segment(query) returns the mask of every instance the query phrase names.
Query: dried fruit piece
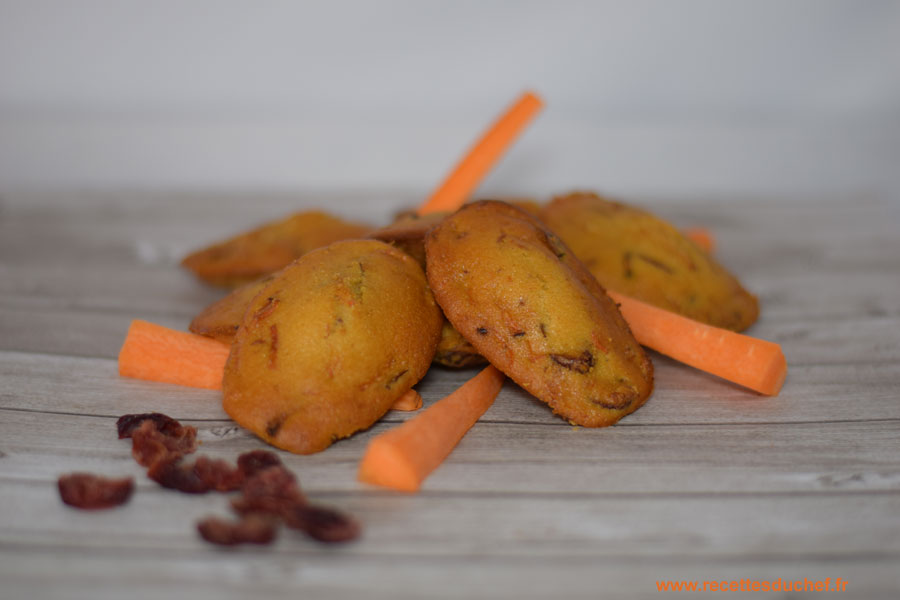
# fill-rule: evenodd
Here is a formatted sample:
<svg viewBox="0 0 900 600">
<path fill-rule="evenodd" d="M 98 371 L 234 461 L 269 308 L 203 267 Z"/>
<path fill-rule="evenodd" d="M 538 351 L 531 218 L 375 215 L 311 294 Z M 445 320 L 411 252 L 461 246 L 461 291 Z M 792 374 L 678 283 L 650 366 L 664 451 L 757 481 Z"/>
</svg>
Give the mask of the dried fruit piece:
<svg viewBox="0 0 900 600">
<path fill-rule="evenodd" d="M 147 472 L 148 477 L 163 487 L 191 494 L 200 494 L 208 492 L 210 488 L 208 484 L 199 478 L 192 468 L 183 464 L 181 458 L 176 455 L 170 455 L 155 461 L 149 468 Z"/>
<path fill-rule="evenodd" d="M 219 545 L 230 546 L 244 543 L 263 544 L 269 544 L 275 539 L 277 531 L 276 523 L 273 518 L 258 514 L 249 514 L 236 521 L 230 521 L 216 517 L 209 517 L 198 523 L 197 528 L 201 536 L 207 541 Z"/>
<path fill-rule="evenodd" d="M 62 500 L 65 504 L 82 509 L 104 509 L 113 507 L 123 504 L 129 500 L 133 492 L 134 482 L 132 478 L 113 479 L 86 473 L 71 473 L 58 477 L 58 489 Z"/>
<path fill-rule="evenodd" d="M 123 439 L 132 437 L 132 433 L 146 420 L 153 421 L 158 431 L 167 436 L 177 436 L 182 435 L 182 425 L 176 420 L 162 413 L 150 412 L 152 413 L 130 414 L 124 415 L 117 420 L 118 439 Z"/>
<path fill-rule="evenodd" d="M 195 451 L 197 446 L 195 428 L 182 425 L 177 421 L 160 413 L 125 415 L 118 420 L 119 437 L 133 437 L 133 455 L 138 463 L 148 468 L 147 476 L 164 487 L 191 494 L 200 494 L 212 491 L 226 492 L 240 490 L 247 478 L 271 467 L 281 466 L 281 461 L 273 452 L 262 450 L 252 451 L 240 455 L 237 467 L 224 460 L 200 456 L 192 463 L 183 462 L 183 457 Z"/>
<path fill-rule="evenodd" d="M 197 448 L 196 427 L 182 426 L 178 421 L 159 413 L 149 413 L 141 415 L 125 415 L 118 420 L 120 438 L 130 436 L 133 441 L 132 454 L 138 463 L 148 468 L 147 476 L 164 487 L 192 494 L 202 494 L 213 490 L 224 492 L 240 489 L 245 477 L 245 471 L 223 460 L 212 459 L 204 456 L 198 457 L 193 464 L 186 464 L 182 459 L 186 455 L 194 452 Z"/>
<path fill-rule="evenodd" d="M 739 331 L 745 329 L 755 321 L 759 311 L 757 299 L 741 286 L 740 282 L 707 253 L 703 251 L 672 225 L 647 212 L 611 201 L 591 193 L 575 193 L 554 199 L 541 213 L 540 217 L 574 252 L 603 286 L 653 305 L 717 327 Z"/>
<path fill-rule="evenodd" d="M 145 418 L 137 428 L 131 431 L 132 445 L 132 454 L 138 463 L 146 467 L 151 467 L 157 462 L 169 459 L 179 458 L 196 450 L 197 446 L 196 434 L 198 430 L 191 426 L 179 426 L 167 435 L 158 429 L 155 420 Z"/>
<path fill-rule="evenodd" d="M 213 491 L 226 492 L 240 490 L 245 478 L 244 470 L 234 466 L 229 462 L 221 459 L 214 459 L 204 456 L 199 456 L 195 461 L 192 467 L 193 473 Z"/>
<path fill-rule="evenodd" d="M 338 511 L 325 507 L 309 505 L 292 473 L 279 464 L 262 470 L 246 480 L 243 486 L 241 495 L 232 501 L 232 508 L 239 514 L 246 516 L 257 514 L 263 514 L 282 519 L 288 527 L 300 530 L 316 540 L 326 542 L 340 542 L 352 540 L 359 536 L 361 528 L 357 521 Z"/>
<path fill-rule="evenodd" d="M 239 455 L 237 462 L 239 469 L 247 479 L 271 467 L 283 467 L 282 461 L 274 452 L 267 450 L 253 450 Z"/>
<path fill-rule="evenodd" d="M 340 512 L 330 508 L 306 504 L 293 507 L 281 514 L 287 526 L 302 531 L 317 541 L 331 543 L 344 542 L 356 539 L 361 531 L 359 524 L 352 518 Z"/>
<path fill-rule="evenodd" d="M 226 492 L 240 489 L 244 480 L 244 473 L 226 461 L 218 459 L 213 459 L 203 456 L 198 457 L 193 464 L 187 464 L 177 455 L 171 455 L 163 459 L 156 461 L 148 470 L 147 476 L 158 483 L 163 487 L 191 494 L 200 494 L 212 491 Z"/>
<path fill-rule="evenodd" d="M 643 405 L 653 388 L 652 366 L 613 302 L 571 251 L 532 214 L 502 202 L 485 201 L 465 206 L 429 232 L 426 241 L 427 274 L 435 296 L 454 327 L 496 367 L 572 423 L 592 427 L 609 425 Z"/>
<path fill-rule="evenodd" d="M 237 522 L 211 517 L 196 524 L 200 535 L 209 542 L 227 546 L 245 543 L 268 544 L 276 537 L 278 520 L 283 521 L 320 541 L 342 542 L 359 536 L 360 526 L 355 520 L 334 510 L 322 507 L 309 507 L 294 475 L 283 464 L 277 454 L 267 450 L 254 450 L 239 455 L 236 466 L 224 460 L 200 456 L 191 465 L 182 458 L 196 449 L 196 430 L 160 413 L 146 413 L 122 416 L 117 422 L 120 438 L 131 437 L 133 441 L 133 454 L 139 463 L 148 467 L 148 477 L 164 487 L 191 494 L 200 494 L 212 491 L 226 492 L 240 490 L 241 495 L 232 500 L 232 507 L 241 517 Z M 82 473 L 61 476 L 58 485 L 63 502 L 81 508 L 104 508 L 125 502 L 132 493 L 134 483 L 132 479 L 113 480 Z"/>
<path fill-rule="evenodd" d="M 254 475 L 246 479 L 241 489 L 241 495 L 232 501 L 232 507 L 237 513 L 244 514 L 255 512 L 261 512 L 278 515 L 282 515 L 285 511 L 293 507 L 306 504 L 306 499 L 299 487 L 293 474 L 282 466 L 273 466 L 258 472 Z"/>
</svg>

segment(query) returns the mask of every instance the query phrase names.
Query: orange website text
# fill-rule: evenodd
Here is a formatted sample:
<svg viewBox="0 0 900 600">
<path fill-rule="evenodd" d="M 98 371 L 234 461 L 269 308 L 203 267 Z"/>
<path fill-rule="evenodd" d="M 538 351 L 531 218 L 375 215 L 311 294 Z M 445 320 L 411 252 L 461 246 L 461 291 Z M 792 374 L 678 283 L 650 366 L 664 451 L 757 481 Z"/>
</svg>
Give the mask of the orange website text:
<svg viewBox="0 0 900 600">
<path fill-rule="evenodd" d="M 818 580 L 801 579 L 797 580 L 780 578 L 775 580 L 752 580 L 748 579 L 719 581 L 656 581 L 657 591 L 664 592 L 693 591 L 698 592 L 721 592 L 725 591 L 742 592 L 761 592 L 778 591 L 809 592 L 838 592 L 847 591 L 848 581 L 841 578 Z"/>
</svg>

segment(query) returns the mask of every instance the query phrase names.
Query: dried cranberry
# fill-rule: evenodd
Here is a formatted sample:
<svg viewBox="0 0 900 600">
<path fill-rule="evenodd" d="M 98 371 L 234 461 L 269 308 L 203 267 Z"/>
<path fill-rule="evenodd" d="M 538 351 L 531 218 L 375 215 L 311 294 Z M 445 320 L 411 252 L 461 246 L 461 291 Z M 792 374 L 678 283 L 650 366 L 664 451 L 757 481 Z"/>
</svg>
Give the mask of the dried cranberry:
<svg viewBox="0 0 900 600">
<path fill-rule="evenodd" d="M 293 507 L 281 515 L 287 526 L 300 530 L 318 541 L 331 543 L 349 541 L 358 537 L 361 529 L 357 521 L 342 513 L 330 508 L 306 504 Z"/>
<path fill-rule="evenodd" d="M 226 492 L 240 490 L 244 479 L 243 473 L 225 460 L 213 459 L 203 456 L 198 457 L 193 464 L 186 464 L 179 456 L 173 455 L 156 462 L 148 469 L 147 476 L 164 487 L 192 494 L 199 494 L 211 491 Z"/>
<path fill-rule="evenodd" d="M 254 450 L 240 455 L 237 460 L 238 468 L 243 472 L 246 477 L 251 477 L 259 472 L 271 467 L 282 466 L 281 460 L 275 453 L 265 450 Z"/>
<path fill-rule="evenodd" d="M 161 413 L 151 412 L 153 413 L 132 414 L 124 415 L 117 420 L 118 435 L 119 439 L 129 438 L 136 429 L 146 420 L 153 421 L 160 432 L 166 435 L 172 435 L 177 436 L 182 427 L 181 423 L 176 420 Z"/>
<path fill-rule="evenodd" d="M 180 427 L 176 432 L 169 434 L 161 432 L 153 420 L 145 420 L 130 433 L 133 441 L 132 453 L 136 461 L 143 466 L 150 467 L 157 462 L 175 457 L 176 458 L 194 452 L 197 447 L 196 437 L 197 433 L 196 428 L 189 426 Z"/>
<path fill-rule="evenodd" d="M 232 501 L 232 508 L 240 514 L 245 514 L 253 512 L 261 512 L 280 515 L 286 510 L 298 505 L 306 504 L 306 500 L 299 487 L 293 474 L 282 466 L 280 467 L 271 467 L 251 477 L 246 479 L 241 489 L 242 495 Z"/>
<path fill-rule="evenodd" d="M 72 473 L 61 476 L 58 481 L 58 488 L 62 501 L 68 505 L 83 509 L 102 509 L 109 508 L 123 504 L 128 501 L 133 492 L 134 483 L 132 478 L 112 479 L 85 473 Z"/>
<path fill-rule="evenodd" d="M 213 543 L 223 545 L 246 543 L 268 544 L 275 538 L 278 519 L 321 542 L 341 542 L 358 538 L 361 530 L 359 523 L 350 517 L 333 509 L 309 505 L 295 477 L 284 465 L 275 453 L 265 450 L 250 451 L 239 456 L 236 467 L 226 461 L 201 456 L 192 464 L 184 463 L 184 457 L 197 449 L 197 430 L 160 413 L 124 415 L 117 422 L 119 438 L 132 437 L 132 453 L 138 463 L 148 468 L 147 475 L 164 487 L 197 495 L 213 490 L 224 492 L 240 490 L 242 494 L 232 501 L 232 508 L 242 516 L 237 522 L 211 517 L 197 524 L 200 536 Z M 127 500 L 133 488 L 132 480 L 106 480 L 83 474 L 75 474 L 60 479 L 60 492 L 66 503 L 89 508 L 112 506 Z"/>
<path fill-rule="evenodd" d="M 236 521 L 229 521 L 215 517 L 209 517 L 198 523 L 197 527 L 200 534 L 204 539 L 214 544 L 230 546 L 242 543 L 267 544 L 272 542 L 276 535 L 276 526 L 273 518 L 257 514 L 249 514 Z"/>
<path fill-rule="evenodd" d="M 193 466 L 193 472 L 199 479 L 206 483 L 209 489 L 221 492 L 235 491 L 241 489 L 245 477 L 243 472 L 227 461 L 219 459 L 212 459 L 205 456 L 200 456 L 196 460 Z"/>
<path fill-rule="evenodd" d="M 158 483 L 163 487 L 191 494 L 201 494 L 210 491 L 210 486 L 198 477 L 191 466 L 184 465 L 181 458 L 176 456 L 170 456 L 155 462 L 147 471 L 148 477 Z"/>
</svg>

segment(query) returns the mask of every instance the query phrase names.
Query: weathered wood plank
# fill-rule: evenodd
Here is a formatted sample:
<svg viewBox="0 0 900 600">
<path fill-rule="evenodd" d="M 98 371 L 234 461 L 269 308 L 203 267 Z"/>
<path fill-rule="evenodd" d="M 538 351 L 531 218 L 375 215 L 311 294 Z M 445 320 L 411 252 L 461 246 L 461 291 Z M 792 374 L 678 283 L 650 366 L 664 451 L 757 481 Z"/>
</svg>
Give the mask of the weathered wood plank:
<svg viewBox="0 0 900 600">
<path fill-rule="evenodd" d="M 163 208 L 150 205 L 151 211 L 128 212 L 119 208 L 89 209 L 74 204 L 58 211 L 21 208 L 0 212 L 0 255 L 15 263 L 50 264 L 54 261 L 74 262 L 82 256 L 103 265 L 140 261 L 147 264 L 176 262 L 187 251 L 247 230 L 269 220 L 280 218 L 295 210 L 261 212 L 251 215 L 231 204 L 208 205 L 187 198 L 184 204 L 166 214 Z M 862 204 L 848 213 L 811 205 L 800 210 L 790 207 L 776 211 L 757 211 L 754 205 L 742 207 L 717 207 L 707 219 L 696 219 L 673 213 L 675 223 L 684 227 L 706 225 L 718 239 L 716 255 L 734 269 L 760 269 L 782 271 L 787 267 L 802 265 L 841 271 L 857 268 L 883 267 L 897 269 L 891 252 L 900 242 L 895 234 L 900 215 L 899 207 Z M 297 208 L 328 210 L 353 219 L 358 211 L 364 217 L 372 217 L 372 205 L 360 204 L 357 198 L 332 205 L 309 205 Z M 374 205 L 382 215 L 364 220 L 375 227 L 390 222 L 394 208 Z M 204 208 L 215 213 L 208 216 L 191 214 Z"/>
<path fill-rule="evenodd" d="M 417 196 L 411 192 L 375 192 L 367 194 L 351 193 L 245 196 L 121 194 L 77 197 L 71 200 L 62 195 L 9 195 L 0 214 L 0 255 L 5 262 L 30 265 L 70 264 L 87 259 L 94 265 L 132 264 L 137 262 L 172 264 L 187 251 L 297 210 L 326 209 L 350 218 L 359 218 L 376 225 L 386 223 L 397 210 L 409 207 Z M 898 266 L 893 258 L 900 243 L 895 233 L 900 217 L 898 204 L 878 199 L 840 204 L 841 198 L 814 203 L 786 203 L 782 200 L 755 199 L 742 203 L 718 203 L 713 199 L 672 206 L 672 202 L 656 200 L 645 202 L 635 202 L 662 214 L 680 226 L 707 225 L 721 238 L 717 255 L 739 274 L 791 271 L 804 266 L 837 273 L 875 267 L 897 271 Z"/>
<path fill-rule="evenodd" d="M 751 423 L 845 421 L 900 418 L 900 404 L 896 400 L 895 382 L 900 378 L 900 364 L 799 365 L 792 368 L 786 386 L 777 397 L 763 397 L 698 371 L 686 368 L 660 355 L 654 355 L 656 370 L 656 390 L 646 405 L 622 421 L 619 426 L 724 423 Z M 218 392 L 119 378 L 114 360 L 67 357 L 22 353 L 0 352 L 0 406 L 41 411 L 114 416 L 126 413 L 159 410 L 182 418 L 205 419 L 224 419 Z M 552 414 L 546 406 L 509 382 L 485 417 L 488 421 L 540 423 L 567 427 L 566 423 Z M 417 387 L 427 403 L 448 394 L 476 370 L 456 371 L 434 368 Z"/>
<path fill-rule="evenodd" d="M 134 552 L 117 549 L 80 549 L 76 552 L 19 545 L 0 549 L 0 575 L 9 598 L 119 600 L 125 595 L 136 600 L 189 596 L 197 600 L 245 599 L 251 597 L 278 598 L 361 598 L 384 600 L 432 598 L 465 599 L 486 597 L 545 600 L 558 597 L 594 600 L 599 597 L 660 598 L 655 581 L 813 581 L 829 580 L 833 586 L 838 576 L 849 582 L 842 597 L 891 598 L 900 584 L 895 556 L 869 556 L 841 561 L 776 557 L 770 561 L 758 556 L 735 562 L 732 558 L 704 557 L 700 559 L 676 555 L 661 557 L 610 556 L 599 560 L 592 557 L 506 557 L 502 559 L 413 556 L 347 556 L 329 549 L 302 555 L 251 549 L 193 553 L 175 550 Z M 752 596 L 770 598 L 784 597 L 784 592 Z M 148 562 L 166 576 L 162 577 L 148 567 Z"/>
<path fill-rule="evenodd" d="M 376 225 L 390 220 L 396 202 L 390 192 L 367 195 L 337 194 L 310 197 L 272 196 L 261 201 L 254 193 L 241 196 L 192 195 L 178 196 L 129 194 L 69 197 L 62 195 L 7 195 L 0 206 L 0 255 L 2 262 L 32 266 L 55 265 L 101 266 L 132 264 L 176 263 L 179 257 L 194 249 L 300 210 L 325 210 L 349 218 Z"/>
<path fill-rule="evenodd" d="M 826 493 L 900 490 L 900 456 L 896 450 L 900 432 L 900 419 L 889 421 L 796 424 L 731 424 L 591 429 L 490 421 L 476 424 L 443 467 L 425 483 L 428 494 L 452 493 L 571 496 L 641 494 L 667 495 L 791 493 Z M 12 411 L 4 411 L 0 423 L 0 480 L 54 481 L 61 473 L 80 470 L 117 475 L 134 475 L 146 487 L 153 487 L 130 456 L 131 442 L 115 438 L 115 419 Z M 356 481 L 357 464 L 371 438 L 395 425 L 384 421 L 313 456 L 280 455 L 299 476 L 308 490 L 359 492 L 372 490 Z M 197 426 L 202 444 L 199 453 L 234 461 L 238 453 L 266 446 L 247 431 L 224 421 L 184 421 Z"/>
<path fill-rule="evenodd" d="M 52 309 L 39 310 L 31 308 L 0 308 L 0 349 L 25 352 L 112 359 L 117 357 L 132 319 L 143 319 L 178 330 L 186 331 L 191 318 L 177 313 L 159 313 L 144 311 L 137 308 L 132 312 L 114 311 L 79 311 Z"/>
<path fill-rule="evenodd" d="M 196 310 L 172 297 L 169 301 L 154 300 L 154 293 L 137 293 L 138 286 L 114 302 L 99 301 L 100 308 L 85 308 L 85 299 L 62 300 L 44 296 L 40 299 L 0 298 L 0 350 L 91 357 L 116 358 L 131 319 L 140 318 L 185 331 Z M 900 306 L 891 300 L 900 296 L 900 282 L 896 294 L 882 286 L 883 294 L 873 292 L 865 298 L 855 298 L 857 309 L 842 305 L 826 300 L 821 303 L 815 298 L 805 301 L 798 297 L 778 300 L 780 309 L 776 315 L 765 314 L 746 334 L 781 343 L 790 365 L 830 364 L 858 362 L 882 363 L 900 360 L 900 345 L 897 333 L 900 329 Z M 205 290 L 201 293 L 211 301 L 219 296 L 215 290 Z M 762 299 L 770 304 L 776 300 Z M 816 298 L 829 297 L 824 293 Z"/>
<path fill-rule="evenodd" d="M 340 555 L 494 556 L 612 557 L 633 556 L 662 557 L 670 555 L 732 557 L 746 556 L 838 558 L 852 554 L 900 554 L 900 525 L 894 517 L 900 509 L 900 492 L 886 492 L 861 495 L 707 496 L 675 501 L 670 497 L 537 496 L 483 495 L 405 495 L 378 493 L 355 495 L 311 494 L 311 500 L 327 503 L 358 516 L 367 529 L 364 537 L 357 543 L 338 549 Z M 138 491 L 128 504 L 113 511 L 85 513 L 63 506 L 53 485 L 47 482 L 5 481 L 0 491 L 0 500 L 5 509 L 0 515 L 0 531 L 5 544 L 41 545 L 49 549 L 69 547 L 208 551 L 194 530 L 194 522 L 208 514 L 228 514 L 226 498 L 221 496 L 200 498 L 162 490 Z M 275 553 L 308 554 L 322 551 L 318 545 L 290 532 L 271 549 Z M 858 510 L 864 498 L 865 510 Z"/>
<path fill-rule="evenodd" d="M 89 317 L 91 313 L 152 316 L 156 318 L 177 317 L 185 324 L 201 309 L 225 295 L 225 291 L 202 285 L 175 265 L 147 265 L 136 263 L 116 264 L 77 268 L 64 264 L 18 265 L 0 264 L 0 306 L 5 310 L 39 313 L 50 311 L 67 312 L 74 322 L 83 315 Z"/>
</svg>

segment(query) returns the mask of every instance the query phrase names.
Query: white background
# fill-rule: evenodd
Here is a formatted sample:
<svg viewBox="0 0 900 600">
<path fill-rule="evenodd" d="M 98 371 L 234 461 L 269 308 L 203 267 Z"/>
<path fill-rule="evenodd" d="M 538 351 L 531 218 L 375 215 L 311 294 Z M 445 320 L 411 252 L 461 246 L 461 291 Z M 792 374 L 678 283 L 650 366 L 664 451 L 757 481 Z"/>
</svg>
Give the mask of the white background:
<svg viewBox="0 0 900 600">
<path fill-rule="evenodd" d="M 479 132 L 522 88 L 534 88 L 546 98 L 547 108 L 480 190 L 484 193 L 548 193 L 589 186 L 619 194 L 799 193 L 894 190 L 900 185 L 900 2 L 848 1 L 426 2 L 392 2 L 52 1 L 0 1 L 0 190 L 28 188 L 270 189 L 395 188 L 428 193 Z"/>
</svg>

